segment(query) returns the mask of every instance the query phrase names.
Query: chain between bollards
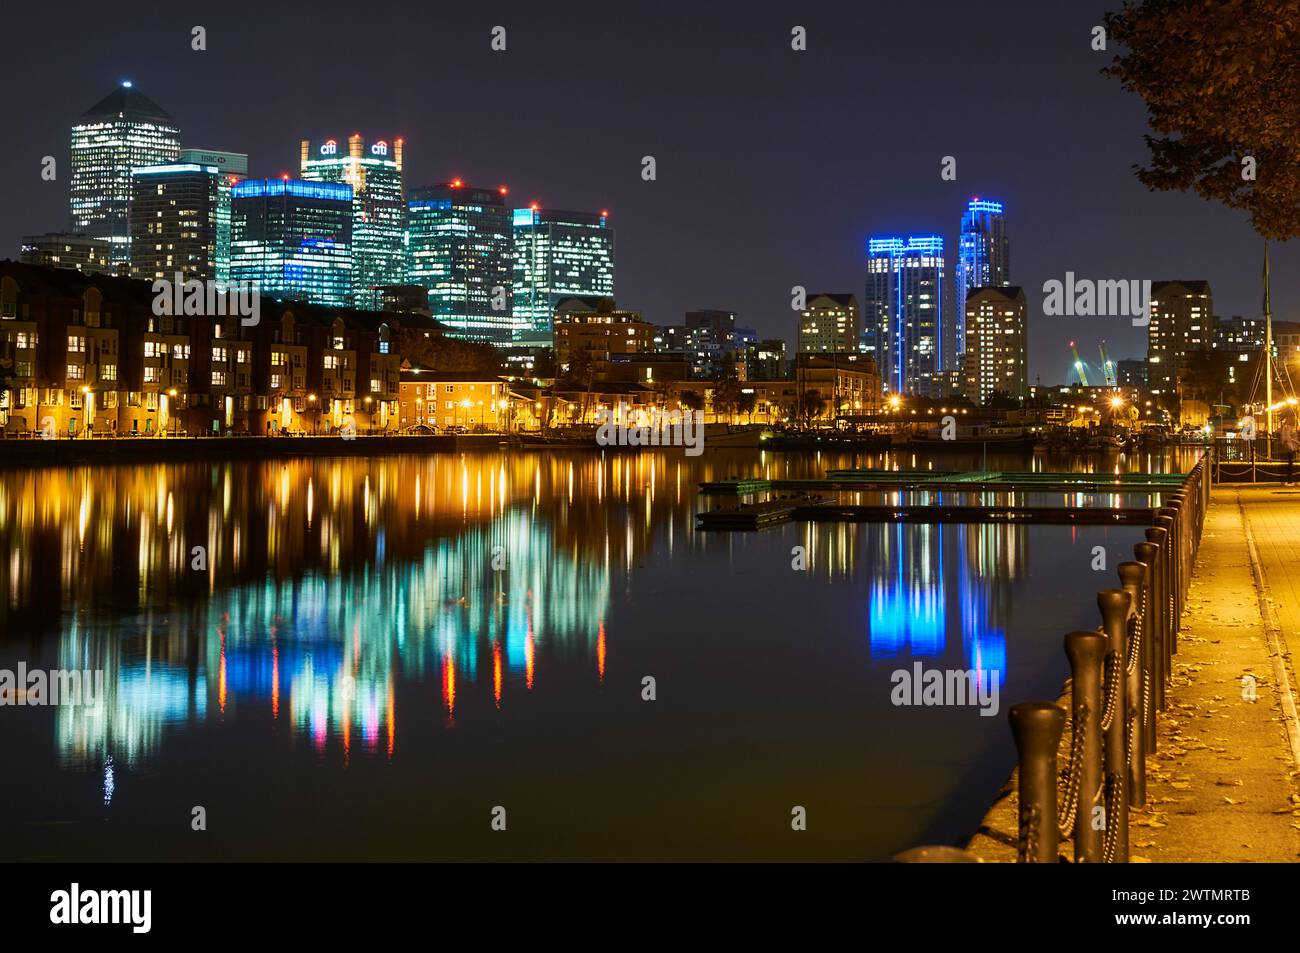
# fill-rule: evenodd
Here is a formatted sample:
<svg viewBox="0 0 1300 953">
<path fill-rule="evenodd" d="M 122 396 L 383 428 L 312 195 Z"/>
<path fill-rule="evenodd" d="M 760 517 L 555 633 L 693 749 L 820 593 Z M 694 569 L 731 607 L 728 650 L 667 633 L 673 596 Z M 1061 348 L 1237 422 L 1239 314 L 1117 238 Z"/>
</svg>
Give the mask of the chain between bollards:
<svg viewBox="0 0 1300 953">
<path fill-rule="evenodd" d="M 1099 631 L 1071 632 L 1064 640 L 1071 667 L 1071 762 L 1062 778 L 1058 776 L 1058 756 L 1066 719 L 1066 711 L 1053 702 L 1025 702 L 1010 707 L 1009 719 L 1018 754 L 1018 862 L 1057 863 L 1061 835 L 1073 834 L 1076 863 L 1127 863 L 1129 859 L 1129 811 L 1146 803 L 1146 760 L 1157 748 L 1157 712 L 1166 706 L 1178 634 L 1210 500 L 1211 469 L 1203 456 L 1175 493 L 1169 495 L 1134 550 L 1135 559 L 1117 566 L 1121 588 L 1103 590 L 1096 595 L 1103 622 Z M 979 858 L 955 848 L 929 846 L 904 852 L 893 859 L 899 862 L 978 862 Z"/>
</svg>

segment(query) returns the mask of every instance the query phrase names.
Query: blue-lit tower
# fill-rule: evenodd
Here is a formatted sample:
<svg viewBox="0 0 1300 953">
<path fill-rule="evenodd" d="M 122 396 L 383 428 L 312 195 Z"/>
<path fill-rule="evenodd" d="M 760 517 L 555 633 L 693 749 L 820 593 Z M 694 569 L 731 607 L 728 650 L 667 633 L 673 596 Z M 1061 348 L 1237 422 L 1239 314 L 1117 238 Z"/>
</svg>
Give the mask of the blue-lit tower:
<svg viewBox="0 0 1300 953">
<path fill-rule="evenodd" d="M 287 179 L 248 180 L 234 185 L 231 192 L 232 211 L 231 278 L 235 281 L 256 281 L 266 296 L 337 306 L 349 305 L 352 294 L 352 236 L 353 192 L 350 185 Z"/>
<path fill-rule="evenodd" d="M 906 237 L 881 236 L 868 239 L 867 277 L 863 311 L 863 332 L 861 350 L 875 357 L 885 392 L 942 396 L 945 390 L 942 374 L 946 367 L 944 299 L 945 286 L 944 240 L 936 234 Z"/>
<path fill-rule="evenodd" d="M 950 356 L 954 364 L 965 351 L 965 301 L 969 290 L 979 287 L 1005 287 L 1011 284 L 1009 246 L 1006 233 L 1003 203 L 974 197 L 969 202 L 962 218 L 955 280 L 956 298 Z"/>
</svg>

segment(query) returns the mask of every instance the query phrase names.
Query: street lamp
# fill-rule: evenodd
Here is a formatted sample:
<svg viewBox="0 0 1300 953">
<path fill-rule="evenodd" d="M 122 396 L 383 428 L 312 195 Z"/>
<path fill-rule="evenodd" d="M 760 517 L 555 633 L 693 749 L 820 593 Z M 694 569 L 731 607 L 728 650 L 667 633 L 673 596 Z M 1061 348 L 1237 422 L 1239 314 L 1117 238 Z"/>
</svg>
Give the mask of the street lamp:
<svg viewBox="0 0 1300 953">
<path fill-rule="evenodd" d="M 88 438 L 91 434 L 91 429 L 92 423 L 91 419 L 90 394 L 90 388 L 87 386 L 82 386 L 80 390 L 83 397 L 83 416 L 85 420 L 85 433 Z"/>
<path fill-rule="evenodd" d="M 319 421 L 317 411 L 315 405 L 317 398 L 313 392 L 308 395 L 309 410 L 313 415 L 313 435 L 318 434 L 319 426 Z"/>
<path fill-rule="evenodd" d="M 172 427 L 173 437 L 176 433 L 175 416 L 173 404 L 176 398 L 178 393 L 175 388 L 172 388 L 167 391 L 169 399 L 168 406 L 168 412 Z"/>
</svg>

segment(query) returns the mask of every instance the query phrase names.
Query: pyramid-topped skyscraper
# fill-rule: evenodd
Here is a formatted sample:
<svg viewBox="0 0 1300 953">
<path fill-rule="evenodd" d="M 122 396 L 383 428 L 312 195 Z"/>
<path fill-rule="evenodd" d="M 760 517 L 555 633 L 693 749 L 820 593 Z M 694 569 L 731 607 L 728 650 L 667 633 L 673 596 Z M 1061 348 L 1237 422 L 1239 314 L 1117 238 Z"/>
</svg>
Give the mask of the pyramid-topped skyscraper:
<svg viewBox="0 0 1300 953">
<path fill-rule="evenodd" d="M 131 172 L 133 168 L 161 165 L 178 161 L 180 150 L 180 131 L 171 116 L 129 82 L 125 82 L 83 114 L 71 130 L 71 174 L 70 205 L 73 231 L 110 241 L 112 262 L 126 270 L 130 260 L 130 239 L 128 216 L 132 185 Z"/>
</svg>

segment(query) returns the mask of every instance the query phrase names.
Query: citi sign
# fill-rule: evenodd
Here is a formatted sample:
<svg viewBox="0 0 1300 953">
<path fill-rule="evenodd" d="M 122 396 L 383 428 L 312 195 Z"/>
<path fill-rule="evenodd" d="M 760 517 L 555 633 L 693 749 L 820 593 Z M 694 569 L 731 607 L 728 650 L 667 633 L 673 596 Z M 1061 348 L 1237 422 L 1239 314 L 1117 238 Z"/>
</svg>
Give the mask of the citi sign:
<svg viewBox="0 0 1300 953">
<path fill-rule="evenodd" d="M 332 139 L 321 144 L 319 148 L 319 154 L 323 156 L 332 156 L 337 155 L 338 149 L 337 141 Z M 372 155 L 379 156 L 387 156 L 389 152 L 389 147 L 387 142 L 381 140 L 374 143 L 370 146 L 370 151 Z"/>
</svg>

